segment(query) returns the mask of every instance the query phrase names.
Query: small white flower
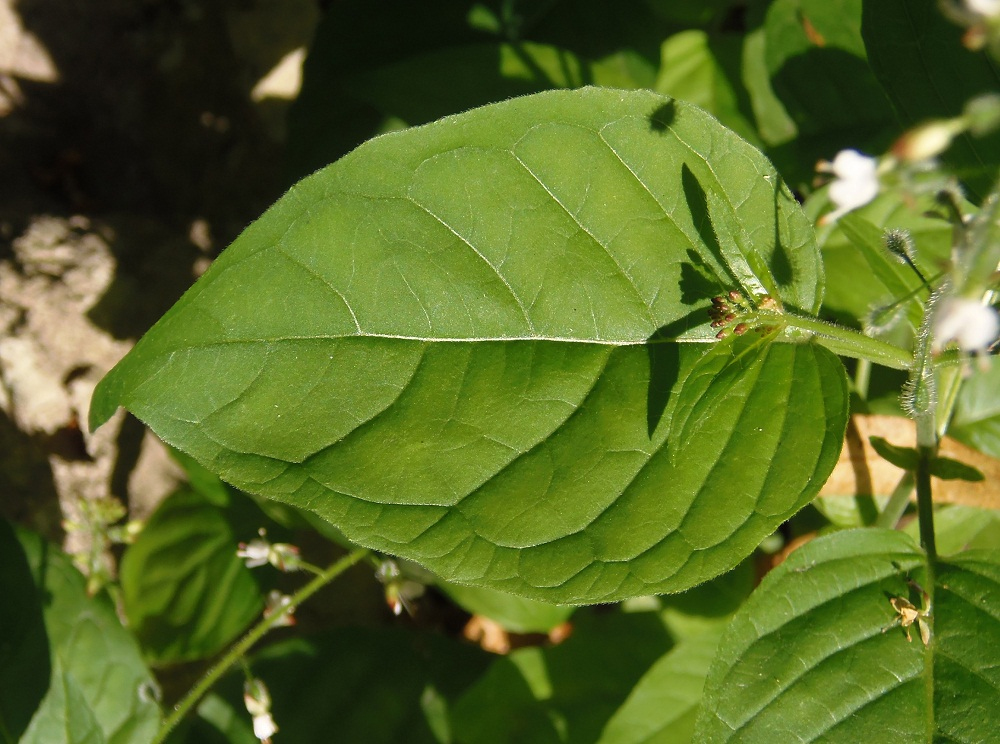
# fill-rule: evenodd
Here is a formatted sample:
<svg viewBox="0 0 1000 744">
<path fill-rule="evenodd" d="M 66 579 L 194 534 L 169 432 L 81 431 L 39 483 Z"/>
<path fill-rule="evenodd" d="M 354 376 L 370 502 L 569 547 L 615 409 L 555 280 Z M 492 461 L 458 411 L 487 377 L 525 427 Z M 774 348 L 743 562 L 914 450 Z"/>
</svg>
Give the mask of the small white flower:
<svg viewBox="0 0 1000 744">
<path fill-rule="evenodd" d="M 270 744 L 270 737 L 279 730 L 270 712 L 271 699 L 268 691 L 262 680 L 254 678 L 247 680 L 244 684 L 244 704 L 251 715 L 255 737 L 265 744 Z"/>
<path fill-rule="evenodd" d="M 299 570 L 302 565 L 298 548 L 293 545 L 282 543 L 269 543 L 263 536 L 265 531 L 261 530 L 262 538 L 256 538 L 249 543 L 242 543 L 238 545 L 237 556 L 244 559 L 247 568 L 255 568 L 269 563 L 278 569 L 284 572 Z"/>
<path fill-rule="evenodd" d="M 836 209 L 824 216 L 821 222 L 826 223 L 834 221 L 845 214 L 866 204 L 873 200 L 879 191 L 879 184 L 876 159 L 862 154 L 855 150 L 848 149 L 840 151 L 830 163 L 820 163 L 818 170 L 834 174 L 834 179 L 829 186 L 828 194 Z"/>
<path fill-rule="evenodd" d="M 933 347 L 936 352 L 952 341 L 956 342 L 960 350 L 971 353 L 986 350 L 994 343 L 1000 333 L 1000 318 L 995 309 L 977 301 L 963 298 L 953 297 L 942 300 L 938 308 L 933 323 L 934 336 Z"/>
<path fill-rule="evenodd" d="M 271 545 L 265 539 L 255 539 L 248 543 L 240 543 L 236 555 L 244 560 L 248 568 L 253 568 L 268 564 Z"/>
<path fill-rule="evenodd" d="M 391 559 L 386 559 L 377 567 L 376 576 L 385 588 L 385 595 L 387 604 L 395 615 L 399 616 L 404 609 L 412 616 L 413 612 L 412 600 L 418 599 L 425 593 L 425 587 L 422 583 L 404 577 L 399 565 Z"/>
<path fill-rule="evenodd" d="M 269 712 L 252 717 L 253 728 L 255 737 L 264 742 L 269 742 L 271 736 L 278 732 L 278 728 Z"/>
<path fill-rule="evenodd" d="M 964 0 L 964 4 L 969 11 L 980 16 L 987 17 L 994 17 L 1000 14 L 1000 0 Z"/>
<path fill-rule="evenodd" d="M 265 618 L 269 617 L 276 612 L 286 608 L 290 608 L 272 627 L 294 626 L 296 622 L 291 596 L 284 594 L 277 590 L 271 590 L 266 598 L 265 607 L 263 614 Z"/>
</svg>

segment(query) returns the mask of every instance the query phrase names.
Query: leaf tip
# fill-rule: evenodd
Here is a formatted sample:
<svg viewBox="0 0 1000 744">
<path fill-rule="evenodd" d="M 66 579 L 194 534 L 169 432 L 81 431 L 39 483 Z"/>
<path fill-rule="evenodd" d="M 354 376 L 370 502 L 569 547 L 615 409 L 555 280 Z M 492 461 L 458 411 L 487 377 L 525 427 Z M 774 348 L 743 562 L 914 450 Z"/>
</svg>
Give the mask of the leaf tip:
<svg viewBox="0 0 1000 744">
<path fill-rule="evenodd" d="M 98 383 L 94 391 L 91 401 L 88 416 L 88 427 L 90 432 L 94 432 L 103 425 L 112 417 L 119 407 L 118 397 L 111 388 L 111 372 Z"/>
</svg>

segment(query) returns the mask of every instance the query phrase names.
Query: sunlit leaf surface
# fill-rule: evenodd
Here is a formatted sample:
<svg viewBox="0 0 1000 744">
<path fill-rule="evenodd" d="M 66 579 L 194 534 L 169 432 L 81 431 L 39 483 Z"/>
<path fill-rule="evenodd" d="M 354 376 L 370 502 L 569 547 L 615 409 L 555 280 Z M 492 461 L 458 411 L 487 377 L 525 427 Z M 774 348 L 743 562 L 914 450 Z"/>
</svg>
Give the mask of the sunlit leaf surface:
<svg viewBox="0 0 1000 744">
<path fill-rule="evenodd" d="M 846 386 L 841 363 L 818 345 L 771 343 L 754 333 L 716 345 L 708 313 L 711 297 L 739 289 L 746 297 L 769 290 L 787 307 L 813 312 L 821 302 L 822 275 L 810 224 L 764 157 L 700 110 L 647 92 L 586 89 L 524 97 L 374 140 L 294 188 L 238 239 L 97 389 L 91 423 L 99 426 L 119 404 L 129 408 L 163 438 L 240 488 L 315 510 L 360 544 L 416 560 L 448 580 L 485 585 L 556 602 L 581 603 L 683 589 L 729 569 L 815 494 L 836 459 L 846 419 Z M 674 438 L 670 421 L 678 399 L 685 401 L 686 426 Z"/>
</svg>

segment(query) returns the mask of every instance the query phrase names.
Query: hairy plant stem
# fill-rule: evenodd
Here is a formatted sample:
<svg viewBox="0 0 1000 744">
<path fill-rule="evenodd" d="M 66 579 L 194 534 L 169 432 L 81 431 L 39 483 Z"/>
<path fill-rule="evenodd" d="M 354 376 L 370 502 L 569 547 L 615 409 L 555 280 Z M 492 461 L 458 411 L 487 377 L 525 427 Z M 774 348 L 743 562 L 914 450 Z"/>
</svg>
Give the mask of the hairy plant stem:
<svg viewBox="0 0 1000 744">
<path fill-rule="evenodd" d="M 933 507 L 931 485 L 931 462 L 936 455 L 939 441 L 937 415 L 938 405 L 937 382 L 931 350 L 931 324 L 932 308 L 928 308 L 917 336 L 909 379 L 904 392 L 904 403 L 916 423 L 916 446 L 918 457 L 915 479 L 920 537 L 921 544 L 928 556 L 928 580 L 933 587 L 933 568 L 936 561 L 936 548 L 933 521 Z"/>
<path fill-rule="evenodd" d="M 822 320 L 785 311 L 780 316 L 786 335 L 793 339 L 802 339 L 813 338 L 818 343 L 838 355 L 864 360 L 894 369 L 909 369 L 913 360 L 911 353 L 902 348 L 866 335 L 859 331 L 830 323 Z"/>
<path fill-rule="evenodd" d="M 185 695 L 162 724 L 151 744 L 161 744 L 176 726 L 229 668 L 242 659 L 251 648 L 258 641 L 286 615 L 290 613 L 320 589 L 370 553 L 368 549 L 358 549 L 338 560 L 317 575 L 307 584 L 291 596 L 289 603 L 280 605 L 273 613 L 264 618 L 226 652 L 220 660 L 210 668 L 191 690 Z"/>
<path fill-rule="evenodd" d="M 908 382 L 904 392 L 904 402 L 916 424 L 916 447 L 918 455 L 915 476 L 920 543 L 926 554 L 926 572 L 923 583 L 926 601 L 924 609 L 929 611 L 925 621 L 931 628 L 929 641 L 924 650 L 926 668 L 929 672 L 925 677 L 925 694 L 928 730 L 934 730 L 934 652 L 935 642 L 933 608 L 935 595 L 937 554 L 934 528 L 931 474 L 931 464 L 937 453 L 939 439 L 937 423 L 938 398 L 936 377 L 931 349 L 933 302 L 925 308 L 924 317 L 918 332 Z"/>
</svg>

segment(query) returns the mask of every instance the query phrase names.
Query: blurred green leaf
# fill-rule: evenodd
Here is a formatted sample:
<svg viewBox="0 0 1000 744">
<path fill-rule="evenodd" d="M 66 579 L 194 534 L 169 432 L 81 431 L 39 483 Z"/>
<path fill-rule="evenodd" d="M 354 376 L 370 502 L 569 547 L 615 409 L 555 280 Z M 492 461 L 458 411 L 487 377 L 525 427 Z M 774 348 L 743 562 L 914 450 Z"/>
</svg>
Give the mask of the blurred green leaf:
<svg viewBox="0 0 1000 744">
<path fill-rule="evenodd" d="M 376 134 L 427 122 L 477 106 L 551 88 L 597 84 L 631 88 L 652 87 L 658 65 L 660 41 L 677 28 L 677 21 L 643 0 L 622 0 L 610 14 L 603 0 L 551 0 L 544 3 L 501 0 L 438 0 L 432 7 L 403 0 L 385 0 L 374 5 L 363 0 L 346 0 L 329 5 L 304 65 L 302 90 L 289 116 L 289 158 L 292 173 L 299 178 L 335 160 Z"/>
<path fill-rule="evenodd" d="M 18 610 L 23 606 L 32 620 L 31 605 L 41 601 L 50 657 L 49 685 L 45 696 L 20 740 L 21 744 L 55 744 L 83 742 L 90 744 L 141 744 L 152 740 L 160 721 L 160 711 L 154 699 L 157 693 L 156 684 L 143 662 L 134 639 L 121 625 L 113 607 L 106 597 L 87 597 L 86 582 L 67 556 L 32 533 L 18 531 L 17 535 L 34 579 L 35 598 L 25 596 L 23 605 L 14 597 L 5 596 L 5 605 Z M 33 697 L 37 692 L 38 677 L 32 671 L 24 669 L 25 693 Z M 44 668 L 45 660 L 36 658 L 30 662 Z M 25 651 L 38 650 L 37 643 Z"/>
<path fill-rule="evenodd" d="M 573 88 L 591 84 L 609 87 L 638 87 L 624 64 L 616 64 L 617 57 L 595 64 L 582 59 L 570 51 L 549 45 L 522 42 L 517 44 L 483 44 L 444 48 L 353 76 L 342 86 L 347 94 L 395 117 L 404 123 L 422 124 L 450 113 L 512 97 L 554 88 Z"/>
<path fill-rule="evenodd" d="M 1000 542 L 1000 513 L 994 510 L 955 504 L 938 507 L 934 513 L 936 545 L 939 553 L 943 555 L 952 555 L 966 550 L 995 548 Z M 913 519 L 903 529 L 915 540 L 919 540 L 919 523 Z"/>
<path fill-rule="evenodd" d="M 993 363 L 979 368 L 962 383 L 956 404 L 955 411 L 948 433 L 952 437 L 994 458 L 1000 458 L 1000 364 Z"/>
<path fill-rule="evenodd" d="M 836 460 L 846 421 L 846 388 L 842 364 L 815 344 L 765 344 L 727 396 L 699 412 L 683 442 L 666 442 L 672 392 L 693 366 L 726 358 L 730 345 L 674 344 L 673 340 L 712 340 L 708 298 L 729 288 L 770 288 L 788 307 L 815 310 L 823 287 L 810 225 L 761 155 L 701 111 L 653 94 L 592 88 L 520 98 L 374 141 L 298 185 L 242 236 L 101 384 L 95 394 L 91 424 L 98 425 L 123 404 L 166 439 L 244 490 L 313 509 L 359 544 L 414 560 L 448 581 L 484 585 L 558 603 L 585 603 L 687 588 L 729 569 L 814 495 Z"/>
<path fill-rule="evenodd" d="M 760 144 L 756 128 L 745 112 L 749 106 L 749 97 L 742 91 L 739 77 L 742 37 L 734 34 L 712 35 L 705 31 L 692 29 L 675 34 L 663 42 L 661 53 L 661 64 L 654 88 L 658 92 L 695 104 L 712 114 L 722 123 L 753 144 Z"/>
<path fill-rule="evenodd" d="M 703 0 L 697 3 L 680 3 L 675 0 L 645 0 L 646 4 L 661 18 L 686 26 L 719 26 L 726 22 L 728 15 L 731 11 L 733 6 L 739 7 L 739 0 Z"/>
<path fill-rule="evenodd" d="M 892 464 L 904 470 L 911 470 L 915 471 L 917 468 L 919 457 L 916 449 L 912 447 L 907 447 L 892 445 L 885 438 L 877 436 L 873 436 L 868 438 L 872 446 L 878 454 Z"/>
<path fill-rule="evenodd" d="M 164 500 L 121 560 L 120 577 L 126 615 L 148 658 L 159 665 L 209 657 L 235 639 L 260 613 L 263 607 L 261 592 L 254 578 L 236 553 L 239 538 L 229 515 L 215 500 L 224 496 L 230 509 L 242 498 L 230 493 L 216 494 L 212 500 L 195 491 L 181 490 Z M 251 513 L 247 521 L 254 522 L 253 513 L 260 514 L 251 503 L 245 503 Z M 254 534 L 252 528 L 239 536 L 247 539 Z"/>
<path fill-rule="evenodd" d="M 961 43 L 963 30 L 942 15 L 935 0 L 881 0 L 864 3 L 863 34 L 871 67 L 893 104 L 903 125 L 909 128 L 932 118 L 951 118 L 961 114 L 967 101 L 977 94 L 996 91 L 1000 86 L 1000 74 L 986 52 L 970 52 Z M 984 197 L 995 184 L 1000 160 L 1000 131 L 978 139 L 967 135 L 960 136 L 944 155 L 943 160 L 955 168 L 975 199 Z"/>
<path fill-rule="evenodd" d="M 984 474 L 975 467 L 951 458 L 937 457 L 930 462 L 930 474 L 943 480 L 962 480 L 970 482 L 980 482 L 985 480 Z"/>
<path fill-rule="evenodd" d="M 983 481 L 985 477 L 979 470 L 972 466 L 947 457 L 935 457 L 930 460 L 929 469 L 930 474 L 943 480 L 963 480 L 973 482 Z M 905 470 L 917 471 L 919 456 L 915 448 L 892 445 L 882 437 L 873 436 L 869 438 L 872 446 L 879 455 L 895 466 Z"/>
<path fill-rule="evenodd" d="M 938 565 L 929 646 L 923 646 L 916 622 L 911 629 L 913 640 L 908 643 L 890 598 L 905 598 L 919 610 L 925 602 L 909 581 L 926 582 L 924 554 L 906 534 L 887 530 L 866 529 L 841 532 L 815 540 L 801 548 L 767 576 L 727 629 L 709 675 L 696 740 L 708 742 L 744 741 L 858 742 L 876 731 L 891 731 L 903 741 L 988 741 L 993 734 L 1000 669 L 1000 551 L 965 553 Z"/>
<path fill-rule="evenodd" d="M 214 693 L 209 693 L 197 707 L 195 715 L 189 716 L 173 730 L 167 740 L 167 744 L 259 744 L 260 740 L 254 736 L 251 717 L 240 700 L 229 701 Z"/>
<path fill-rule="evenodd" d="M 516 633 L 546 633 L 567 620 L 577 607 L 573 606 L 551 604 L 486 588 L 466 586 L 440 581 L 436 584 L 457 604 L 470 613 L 484 616 L 496 622 L 508 631 Z"/>
<path fill-rule="evenodd" d="M 892 259 L 884 245 L 884 236 L 886 231 L 855 213 L 850 213 L 840 218 L 838 226 L 860 254 L 868 271 L 858 271 L 859 263 L 854 263 L 851 284 L 846 281 L 842 290 L 858 303 L 851 308 L 858 318 L 863 318 L 870 314 L 873 305 L 881 304 L 886 307 L 896 305 L 895 314 L 910 331 L 919 327 L 923 312 L 923 302 L 930 290 L 922 291 L 922 283 L 912 268 Z M 870 296 L 866 297 L 863 287 L 859 287 L 859 274 L 871 276 L 883 288 L 881 295 L 874 299 Z M 867 301 L 867 307 L 860 304 Z"/>
<path fill-rule="evenodd" d="M 685 744 L 691 741 L 705 681 L 724 627 L 720 623 L 712 630 L 682 641 L 657 661 L 634 687 L 625 702 L 610 719 L 602 732 L 597 744 Z"/>
<path fill-rule="evenodd" d="M 11 743 L 18 741 L 49 688 L 51 675 L 50 650 L 43 617 L 42 596 L 38 591 L 25 552 L 11 526 L 0 518 L 0 595 L 4 600 L 0 608 L 0 742 Z"/>
<path fill-rule="evenodd" d="M 826 281 L 824 310 L 842 322 L 859 328 L 872 309 L 903 300 L 896 324 L 890 328 L 883 328 L 878 337 L 903 345 L 912 343 L 914 321 L 927 294 L 918 289 L 921 281 L 910 268 L 893 262 L 881 248 L 882 235 L 888 230 L 897 229 L 909 232 L 917 251 L 916 264 L 926 278 L 932 281 L 951 256 L 952 228 L 948 221 L 925 214 L 934 206 L 931 198 L 921 198 L 914 204 L 905 204 L 897 194 L 884 194 L 869 204 L 845 216 L 833 224 L 820 227 L 817 234 L 824 258 Z M 824 189 L 811 195 L 805 205 L 805 212 L 815 220 L 831 208 Z M 905 297 L 916 290 L 914 301 L 905 301 Z M 894 394 L 898 398 L 898 385 Z"/>
<path fill-rule="evenodd" d="M 475 647 L 433 634 L 389 628 L 344 628 L 316 637 L 278 642 L 248 660 L 251 673 L 265 682 L 271 694 L 273 717 L 280 730 L 274 741 L 303 742 L 336 742 L 346 744 L 444 744 L 461 740 L 450 737 L 448 712 L 461 693 L 473 684 L 493 657 Z M 233 674 L 222 681 L 217 689 L 218 697 L 209 710 L 200 710 L 184 741 L 193 744 L 214 744 L 225 731 L 238 732 L 231 741 L 242 744 L 246 732 L 240 721 L 251 721 L 242 704 L 243 674 Z"/>
<path fill-rule="evenodd" d="M 549 648 L 535 647 L 520 649 L 496 660 L 486 674 L 451 709 L 455 740 L 468 744 L 567 742 L 596 741 L 607 723 L 645 673 L 672 645 L 672 640 L 656 613 L 648 612 L 626 614 L 610 609 L 604 611 L 582 610 L 575 616 L 573 635 L 560 645 Z"/>
<path fill-rule="evenodd" d="M 768 152 L 785 178 L 795 185 L 811 183 L 816 160 L 833 157 L 838 150 L 849 147 L 875 153 L 883 151 L 899 131 L 890 103 L 867 63 L 861 32 L 862 0 L 776 0 L 752 3 L 749 15 L 750 29 L 763 28 L 763 37 L 752 29 L 744 52 L 746 84 L 752 95 L 759 128 L 765 141 L 772 147 Z M 766 70 L 768 81 L 760 79 Z M 762 70 L 759 55 L 764 56 Z"/>
<path fill-rule="evenodd" d="M 837 495 L 835 496 L 821 496 L 811 502 L 811 506 L 821 513 L 830 523 L 839 528 L 848 528 L 868 526 L 874 524 L 876 519 L 888 500 L 889 496 L 856 495 L 858 496 Z"/>
</svg>

